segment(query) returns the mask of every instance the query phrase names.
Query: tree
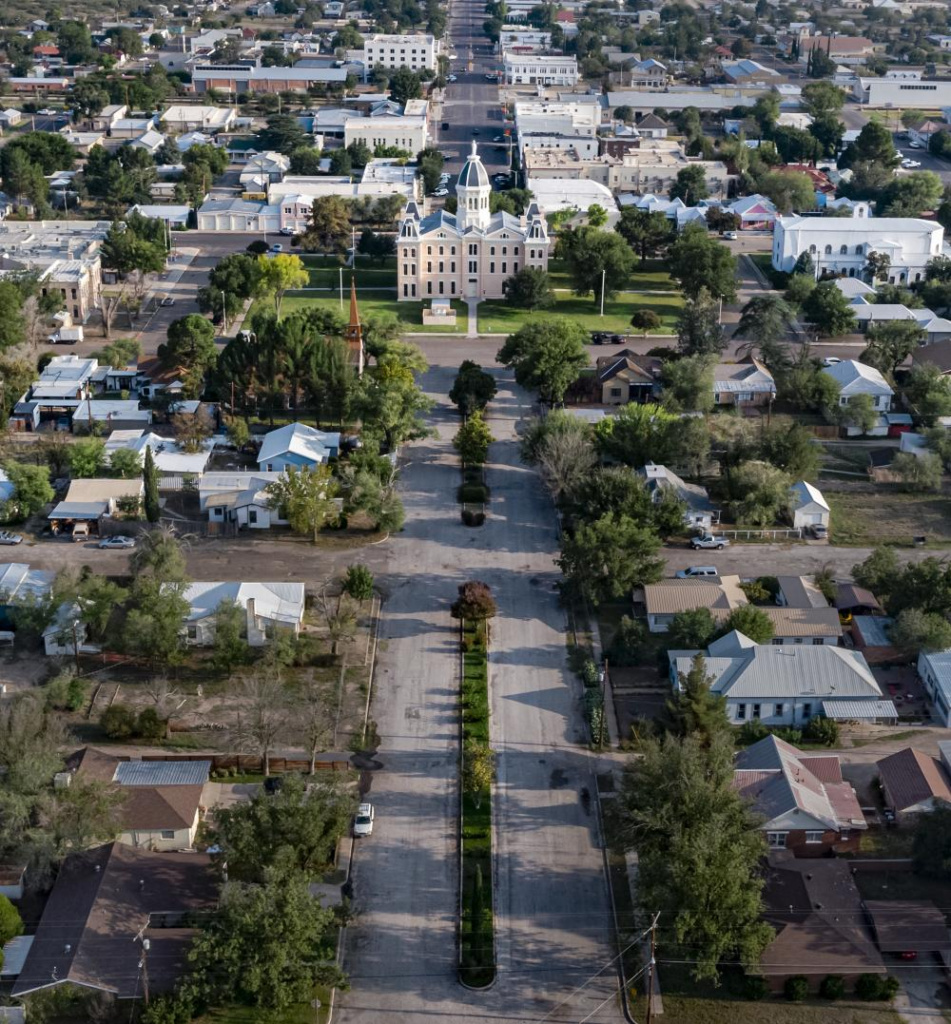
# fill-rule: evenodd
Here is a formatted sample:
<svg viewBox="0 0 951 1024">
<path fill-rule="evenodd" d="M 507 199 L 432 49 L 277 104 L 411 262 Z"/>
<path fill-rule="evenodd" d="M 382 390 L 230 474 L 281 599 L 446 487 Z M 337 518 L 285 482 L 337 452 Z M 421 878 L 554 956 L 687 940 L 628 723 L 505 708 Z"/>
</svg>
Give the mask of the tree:
<svg viewBox="0 0 951 1024">
<path fill-rule="evenodd" d="M 918 217 L 924 212 L 934 210 L 942 198 L 944 186 L 940 177 L 934 171 L 917 171 L 895 179 L 884 187 L 876 203 L 876 213 L 881 216 L 898 217 Z"/>
<path fill-rule="evenodd" d="M 692 658 L 690 671 L 682 677 L 675 697 L 667 702 L 664 716 L 664 724 L 668 732 L 683 738 L 690 736 L 697 738 L 707 747 L 717 736 L 730 736 L 732 731 L 727 711 L 725 696 L 713 692 L 712 687 L 716 678 L 707 675 L 705 658 L 700 652 Z"/>
<path fill-rule="evenodd" d="M 604 207 L 598 204 L 591 204 L 587 210 L 587 221 L 590 226 L 596 228 L 601 228 L 608 222 L 608 215 Z"/>
<path fill-rule="evenodd" d="M 459 454 L 464 465 L 483 465 L 487 459 L 489 444 L 494 440 L 488 426 L 485 422 L 481 411 L 476 410 L 467 419 L 459 429 L 453 440 L 453 445 Z"/>
<path fill-rule="evenodd" d="M 463 360 L 449 394 L 449 399 L 458 407 L 463 418 L 475 411 L 484 409 L 495 395 L 497 390 L 494 377 L 483 370 L 481 366 L 470 360 Z"/>
<path fill-rule="evenodd" d="M 463 792 L 472 796 L 476 809 L 480 807 L 483 794 L 489 790 L 495 778 L 495 752 L 488 747 L 475 739 L 469 739 L 464 743 L 462 761 L 462 786 Z"/>
<path fill-rule="evenodd" d="M 564 496 L 575 494 L 579 488 L 583 487 L 598 462 L 590 429 L 587 424 L 561 411 L 553 411 L 543 420 L 538 422 L 544 429 L 531 431 L 535 436 L 530 440 L 523 437 L 523 460 L 538 465 L 554 499 L 558 503 Z"/>
<path fill-rule="evenodd" d="M 361 169 L 365 167 L 373 157 L 373 151 L 362 140 L 356 139 L 347 146 L 347 152 L 350 156 L 352 168 Z"/>
<path fill-rule="evenodd" d="M 407 67 L 399 67 L 392 75 L 390 79 L 390 97 L 394 102 L 404 106 L 408 100 L 420 98 L 422 91 L 422 87 L 420 77 Z"/>
<path fill-rule="evenodd" d="M 93 437 L 76 441 L 69 447 L 69 459 L 72 476 L 76 478 L 82 478 L 95 477 L 100 473 L 105 462 L 106 451 L 104 442 L 100 438 Z"/>
<path fill-rule="evenodd" d="M 821 335 L 833 337 L 852 332 L 856 323 L 854 312 L 843 292 L 831 281 L 820 281 L 802 305 L 803 314 Z"/>
<path fill-rule="evenodd" d="M 629 594 L 635 586 L 657 581 L 662 576 L 664 561 L 659 555 L 660 541 L 655 533 L 626 516 L 604 515 L 596 521 L 579 525 L 573 536 L 563 538 L 561 557 L 558 563 L 565 577 L 566 586 L 594 605 Z"/>
<path fill-rule="evenodd" d="M 41 878 L 69 853 L 84 852 L 93 845 L 113 841 L 119 833 L 121 808 L 127 796 L 119 789 L 101 781 L 84 779 L 80 777 L 66 787 L 47 793 L 39 802 L 36 813 L 36 826 L 30 830 L 29 838 L 34 864 L 39 861 Z"/>
<path fill-rule="evenodd" d="M 725 634 L 735 630 L 743 634 L 758 644 L 769 644 L 774 635 L 774 631 L 771 620 L 762 609 L 751 604 L 746 604 L 732 610 L 723 625 L 723 633 Z"/>
<path fill-rule="evenodd" d="M 701 650 L 707 647 L 717 633 L 717 624 L 708 608 L 697 608 L 678 612 L 673 615 L 669 628 L 665 636 L 665 643 L 670 650 Z"/>
<path fill-rule="evenodd" d="M 593 226 L 563 229 L 558 241 L 558 251 L 566 263 L 575 294 L 583 297 L 591 293 L 596 304 L 601 302 L 603 286 L 605 298 L 611 298 L 626 287 L 637 261 L 636 257 L 624 239 L 619 234 L 600 230 Z"/>
<path fill-rule="evenodd" d="M 159 496 L 159 479 L 151 447 L 147 445 L 145 449 L 144 463 L 142 467 L 142 472 L 144 488 L 144 508 L 147 521 L 154 524 L 158 522 L 161 516 L 161 512 Z"/>
<path fill-rule="evenodd" d="M 190 314 L 172 322 L 167 330 L 167 342 L 158 347 L 158 357 L 162 365 L 182 375 L 184 383 L 183 392 L 187 397 L 198 398 L 204 386 L 204 378 L 216 365 L 218 352 L 215 343 L 215 329 L 209 320 L 199 314 Z"/>
<path fill-rule="evenodd" d="M 394 238 L 390 235 L 376 232 L 369 228 L 364 228 L 357 244 L 357 251 L 361 254 L 377 260 L 382 265 L 388 257 L 395 255 L 396 245 Z"/>
<path fill-rule="evenodd" d="M 119 740 L 125 740 L 134 736 L 135 728 L 135 714 L 125 705 L 116 703 L 110 705 L 101 715 L 99 724 L 104 732 L 110 739 Z"/>
<path fill-rule="evenodd" d="M 362 421 L 364 438 L 380 441 L 390 453 L 407 440 L 426 435 L 426 428 L 421 417 L 431 406 L 431 402 L 416 384 L 415 375 L 426 371 L 428 364 L 417 346 L 393 340 L 386 343 L 376 358 L 376 365 L 362 375 L 353 400 L 354 411 Z"/>
<path fill-rule="evenodd" d="M 662 322 L 661 317 L 651 309 L 643 308 L 634 311 L 630 322 L 632 327 L 639 331 L 646 337 L 649 332 L 654 331 L 661 326 Z"/>
<path fill-rule="evenodd" d="M 890 128 L 877 121 L 869 121 L 862 129 L 855 141 L 848 146 L 840 158 L 839 166 L 853 170 L 853 178 L 850 184 L 850 194 L 858 190 L 866 193 L 882 187 L 892 179 L 894 170 L 898 165 L 901 158 L 895 149 Z"/>
<path fill-rule="evenodd" d="M 738 523 L 761 527 L 774 525 L 779 516 L 785 513 L 790 501 L 789 489 L 792 482 L 787 474 L 765 462 L 753 460 L 742 463 L 732 472 L 730 481 L 731 505 Z"/>
<path fill-rule="evenodd" d="M 925 342 L 926 336 L 924 329 L 915 321 L 894 321 L 871 326 L 867 333 L 867 347 L 860 357 L 861 362 L 875 367 L 883 373 L 891 375 Z"/>
<path fill-rule="evenodd" d="M 0 281 L 0 351 L 4 351 L 22 344 L 25 339 L 25 324 L 22 311 L 23 305 L 23 298 L 20 291 L 12 281 Z"/>
<path fill-rule="evenodd" d="M 81 64 L 90 63 L 95 60 L 96 50 L 92 40 L 90 29 L 85 23 L 77 21 L 64 21 L 59 24 L 56 39 L 56 44 L 64 61 L 69 64 Z"/>
<path fill-rule="evenodd" d="M 768 354 L 767 365 L 784 362 L 785 348 L 780 344 L 795 320 L 795 313 L 791 306 L 776 294 L 755 295 L 748 301 L 741 311 L 740 319 L 733 336 L 748 339 L 747 344 L 737 351 L 747 356 Z"/>
<path fill-rule="evenodd" d="M 892 645 L 909 658 L 917 657 L 920 651 L 941 651 L 951 648 L 951 623 L 942 615 L 932 612 L 925 612 L 917 608 L 905 608 L 899 613 L 888 634 Z"/>
<path fill-rule="evenodd" d="M 662 376 L 664 386 L 663 401 L 664 406 L 672 411 L 689 412 L 706 411 L 712 407 L 714 400 L 713 389 L 714 385 L 713 374 L 715 356 L 708 354 L 687 356 L 677 360 L 669 361 L 663 365 Z"/>
<path fill-rule="evenodd" d="M 174 666 L 180 664 L 184 657 L 182 637 L 183 623 L 191 608 L 183 596 L 184 585 L 179 583 L 160 584 L 156 579 L 142 581 L 137 579 L 133 592 L 133 607 L 128 611 L 123 629 L 121 646 L 126 653 L 144 660 L 153 666 Z"/>
<path fill-rule="evenodd" d="M 681 199 L 686 206 L 696 206 L 700 200 L 708 198 L 709 190 L 707 186 L 705 168 L 700 164 L 692 164 L 679 170 L 675 181 L 671 186 L 668 197 L 672 200 Z"/>
<path fill-rule="evenodd" d="M 350 597 L 362 603 L 372 599 L 374 588 L 374 578 L 372 573 L 365 565 L 355 564 L 348 567 L 343 582 L 343 589 Z"/>
<path fill-rule="evenodd" d="M 187 579 L 185 558 L 181 543 L 176 536 L 174 530 L 167 528 L 157 528 L 149 531 L 141 537 L 130 561 L 130 571 L 136 583 L 182 583 Z"/>
<path fill-rule="evenodd" d="M 540 402 L 552 406 L 562 403 L 566 391 L 578 378 L 581 372 L 588 364 L 587 343 L 589 334 L 580 323 L 563 318 L 543 317 L 530 320 L 517 332 L 509 336 L 496 356 L 496 360 L 514 371 L 516 381 L 521 386 L 538 392 Z"/>
<path fill-rule="evenodd" d="M 548 308 L 555 304 L 555 294 L 548 273 L 541 268 L 524 267 L 503 282 L 503 293 L 508 304 L 517 308 L 527 309 L 532 311 Z"/>
<path fill-rule="evenodd" d="M 686 356 L 718 356 L 727 345 L 721 328 L 717 303 L 705 289 L 701 289 L 695 297 L 687 299 L 678 318 L 677 329 L 679 351 Z"/>
<path fill-rule="evenodd" d="M 812 210 L 815 206 L 815 190 L 812 182 L 808 175 L 794 171 L 772 171 L 762 176 L 757 183 L 759 191 L 773 201 L 780 214 Z"/>
<path fill-rule="evenodd" d="M 49 468 L 45 466 L 34 466 L 7 460 L 2 465 L 7 478 L 14 488 L 13 495 L 5 504 L 4 514 L 7 519 L 25 520 L 43 510 L 54 499 L 54 492 L 50 482 Z"/>
<path fill-rule="evenodd" d="M 291 1006 L 312 1001 L 315 984 L 338 985 L 344 978 L 334 963 L 335 914 L 311 894 L 307 879 L 299 874 L 275 870 L 267 875 L 262 885 L 228 881 L 222 888 L 216 913 L 195 939 L 187 957 L 192 969 L 185 991 L 195 990 L 199 1000 L 209 1004 L 237 1002 L 277 1013 L 286 1012 Z"/>
<path fill-rule="evenodd" d="M 901 481 L 904 490 L 915 492 L 936 491 L 940 490 L 942 477 L 942 462 L 938 454 L 930 453 L 918 455 L 911 452 L 899 452 L 895 457 L 890 467 L 895 476 Z"/>
<path fill-rule="evenodd" d="M 633 207 L 624 207 L 615 226 L 615 231 L 621 235 L 635 252 L 643 259 L 658 255 L 658 251 L 671 240 L 673 233 L 672 226 L 666 215 L 660 212 L 643 210 Z"/>
<path fill-rule="evenodd" d="M 458 596 L 455 602 L 451 605 L 450 612 L 453 618 L 471 622 L 482 622 L 497 615 L 497 607 L 488 584 L 480 581 L 469 581 L 458 586 Z"/>
<path fill-rule="evenodd" d="M 825 116 L 836 115 L 841 111 L 845 103 L 846 95 L 844 90 L 828 81 L 816 81 L 805 85 L 802 90 L 802 103 L 807 112 L 814 118 L 820 118 Z"/>
<path fill-rule="evenodd" d="M 0 944 L 5 944 L 15 937 L 23 933 L 23 922 L 17 909 L 6 896 L 0 896 Z"/>
<path fill-rule="evenodd" d="M 273 114 L 266 119 L 266 127 L 257 134 L 258 141 L 263 150 L 275 150 L 281 153 L 288 155 L 312 141 L 296 117 L 289 114 Z"/>
<path fill-rule="evenodd" d="M 913 409 L 925 426 L 933 426 L 939 416 L 951 415 L 951 379 L 945 376 L 939 368 L 930 363 L 920 363 L 916 361 L 906 379 L 905 386 L 905 397 L 911 404 Z"/>
<path fill-rule="evenodd" d="M 279 319 L 284 295 L 289 290 L 302 288 L 309 283 L 309 274 L 300 257 L 292 254 L 278 254 L 269 257 L 263 255 L 258 257 L 259 280 L 258 289 L 259 294 L 272 296 L 275 307 L 275 315 Z"/>
<path fill-rule="evenodd" d="M 214 629 L 212 662 L 215 668 L 224 674 L 230 675 L 233 670 L 247 660 L 249 649 L 246 634 L 246 611 L 232 600 L 224 600 L 216 607 L 214 615 L 215 622 Z"/>
<path fill-rule="evenodd" d="M 670 272 L 680 283 L 688 298 L 697 298 L 702 290 L 706 290 L 711 296 L 729 301 L 735 296 L 737 271 L 736 259 L 729 249 L 712 236 L 700 225 L 688 224 L 670 247 L 668 257 Z"/>
<path fill-rule="evenodd" d="M 417 154 L 417 166 L 423 182 L 424 191 L 428 194 L 432 192 L 437 188 L 440 176 L 443 170 L 445 158 L 441 151 L 428 147 Z"/>
<path fill-rule="evenodd" d="M 345 255 L 351 238 L 350 210 L 346 201 L 341 196 L 322 196 L 316 198 L 313 203 L 311 220 L 301 238 L 301 245 L 304 251 L 337 255 L 339 257 Z"/>
<path fill-rule="evenodd" d="M 317 542 L 321 530 L 336 514 L 335 496 L 338 489 L 328 465 L 301 468 L 289 467 L 282 478 L 266 486 L 269 507 L 279 510 L 281 517 L 287 520 L 294 532 L 311 536 L 313 543 Z"/>
<path fill-rule="evenodd" d="M 734 959 L 755 964 L 774 932 L 761 918 L 763 877 L 760 868 L 766 844 L 750 807 L 733 788 L 733 738 L 718 733 L 706 744 L 699 735 L 643 740 L 638 756 L 627 764 L 613 816 L 619 843 L 638 854 L 637 902 L 646 914 L 660 911 L 661 939 L 666 950 L 680 953 L 693 964 L 693 977 L 716 979 L 720 961 Z"/>
<path fill-rule="evenodd" d="M 330 154 L 330 173 L 337 176 L 346 176 L 351 174 L 352 168 L 352 159 L 350 153 L 345 149 L 333 150 Z"/>
<path fill-rule="evenodd" d="M 940 879 L 946 878 L 951 858 L 951 805 L 936 800 L 933 811 L 920 816 L 913 833 L 912 853 L 914 864 L 914 871 L 925 878 Z"/>
<path fill-rule="evenodd" d="M 872 430 L 878 421 L 879 414 L 871 395 L 859 394 L 851 397 L 845 405 L 840 405 L 836 410 L 838 420 L 841 424 L 857 428 L 861 433 L 865 434 Z"/>
<path fill-rule="evenodd" d="M 353 804 L 352 799 L 336 781 L 307 783 L 298 775 L 288 774 L 277 792 L 268 794 L 260 790 L 251 800 L 215 810 L 212 828 L 214 840 L 221 849 L 221 859 L 227 863 L 229 876 L 241 881 L 262 884 L 273 869 L 292 869 L 306 879 L 317 880 L 332 866 L 332 852 L 336 839 L 346 832 Z"/>
</svg>

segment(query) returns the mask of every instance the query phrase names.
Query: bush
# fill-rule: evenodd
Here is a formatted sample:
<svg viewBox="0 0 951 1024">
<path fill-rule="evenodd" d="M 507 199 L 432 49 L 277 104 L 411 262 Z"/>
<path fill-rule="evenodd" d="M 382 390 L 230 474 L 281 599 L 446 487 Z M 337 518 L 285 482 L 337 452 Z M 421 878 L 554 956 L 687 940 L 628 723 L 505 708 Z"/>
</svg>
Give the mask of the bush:
<svg viewBox="0 0 951 1024">
<path fill-rule="evenodd" d="M 484 524 L 485 516 L 483 512 L 479 512 L 468 509 L 462 509 L 462 521 L 464 525 L 471 526 L 480 526 Z"/>
<path fill-rule="evenodd" d="M 753 975 L 749 975 L 744 978 L 743 993 L 745 998 L 752 1001 L 758 1001 L 764 999 L 769 992 L 768 984 L 763 976 Z"/>
<path fill-rule="evenodd" d="M 745 722 L 737 731 L 735 739 L 738 746 L 749 746 L 761 740 L 770 734 L 769 728 L 760 720 L 756 719 Z"/>
<path fill-rule="evenodd" d="M 809 995 L 809 985 L 808 980 L 805 976 L 797 975 L 787 979 L 784 985 L 784 994 L 787 1000 L 795 1002 L 801 1002 Z"/>
<path fill-rule="evenodd" d="M 821 743 L 830 747 L 836 746 L 839 740 L 839 727 L 836 721 L 822 717 L 817 717 L 810 720 L 803 732 L 803 738 L 814 743 Z"/>
<path fill-rule="evenodd" d="M 623 616 L 607 653 L 609 665 L 624 667 L 639 664 L 642 659 L 642 649 L 646 636 L 646 630 L 643 624 L 627 616 Z"/>
<path fill-rule="evenodd" d="M 823 979 L 820 986 L 819 993 L 822 998 L 829 1000 L 836 1000 L 845 996 L 845 982 L 841 975 L 829 975 Z"/>
<path fill-rule="evenodd" d="M 134 735 L 136 727 L 136 720 L 132 711 L 127 707 L 121 704 L 112 704 L 103 714 L 100 719 L 100 725 L 108 737 L 112 739 L 129 739 Z"/>
<path fill-rule="evenodd" d="M 80 679 L 73 677 L 72 673 L 67 670 L 59 674 L 45 686 L 45 699 L 47 707 L 58 710 L 77 711 L 83 706 L 86 698 L 86 684 Z"/>
<path fill-rule="evenodd" d="M 459 490 L 459 499 L 461 503 L 468 504 L 482 504 L 487 501 L 489 494 L 489 488 L 484 484 L 464 484 Z"/>
<path fill-rule="evenodd" d="M 879 1001 L 886 998 L 885 992 L 887 979 L 875 974 L 865 973 L 858 977 L 855 987 L 855 995 L 860 999 L 866 1001 Z"/>
<path fill-rule="evenodd" d="M 136 722 L 136 734 L 140 737 L 147 739 L 158 740 L 164 738 L 166 730 L 166 722 L 158 714 L 155 708 L 145 708 L 138 716 Z"/>
<path fill-rule="evenodd" d="M 474 579 L 458 586 L 458 597 L 451 607 L 451 613 L 452 617 L 473 622 L 494 617 L 497 612 L 497 607 L 488 584 Z"/>
<path fill-rule="evenodd" d="M 802 734 L 801 730 L 789 727 L 781 727 L 772 730 L 773 735 L 782 740 L 793 745 L 798 745 L 802 740 Z"/>
<path fill-rule="evenodd" d="M 269 244 L 259 239 L 249 244 L 246 251 L 253 255 L 261 255 L 266 254 L 269 250 Z"/>
<path fill-rule="evenodd" d="M 897 978 L 890 975 L 880 979 L 880 998 L 884 1001 L 892 1002 L 900 989 L 900 983 Z"/>
<path fill-rule="evenodd" d="M 585 687 L 595 687 L 599 685 L 599 670 L 597 664 L 589 658 L 583 663 L 580 675 Z"/>
</svg>

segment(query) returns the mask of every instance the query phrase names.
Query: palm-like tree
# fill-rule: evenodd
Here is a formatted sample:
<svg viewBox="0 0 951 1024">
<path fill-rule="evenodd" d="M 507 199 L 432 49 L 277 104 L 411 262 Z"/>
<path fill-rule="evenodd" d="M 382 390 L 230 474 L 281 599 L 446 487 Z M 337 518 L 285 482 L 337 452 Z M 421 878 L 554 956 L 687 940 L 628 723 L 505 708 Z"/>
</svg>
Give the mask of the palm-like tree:
<svg viewBox="0 0 951 1024">
<path fill-rule="evenodd" d="M 789 360 L 782 340 L 795 320 L 795 310 L 779 295 L 766 294 L 754 296 L 742 309 L 739 323 L 734 333 L 735 337 L 748 339 L 745 345 L 738 347 L 738 354 L 748 358 L 758 353 L 761 359 L 772 368 Z"/>
</svg>

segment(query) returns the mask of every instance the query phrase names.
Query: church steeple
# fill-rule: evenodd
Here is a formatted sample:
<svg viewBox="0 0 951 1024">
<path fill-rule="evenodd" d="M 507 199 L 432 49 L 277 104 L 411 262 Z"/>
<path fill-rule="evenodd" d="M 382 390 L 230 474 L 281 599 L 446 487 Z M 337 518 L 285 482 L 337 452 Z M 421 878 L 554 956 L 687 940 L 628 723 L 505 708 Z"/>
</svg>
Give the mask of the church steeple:
<svg viewBox="0 0 951 1024">
<path fill-rule="evenodd" d="M 346 329 L 345 338 L 349 349 L 351 362 L 354 366 L 358 377 L 362 375 L 365 362 L 365 353 L 355 286 L 355 278 L 352 274 L 351 279 L 350 312 L 349 324 Z"/>
<path fill-rule="evenodd" d="M 490 218 L 490 198 L 492 189 L 487 172 L 478 154 L 476 143 L 473 139 L 471 153 L 458 178 L 456 186 L 457 201 L 456 224 L 463 231 L 471 227 L 484 229 L 488 226 Z"/>
</svg>

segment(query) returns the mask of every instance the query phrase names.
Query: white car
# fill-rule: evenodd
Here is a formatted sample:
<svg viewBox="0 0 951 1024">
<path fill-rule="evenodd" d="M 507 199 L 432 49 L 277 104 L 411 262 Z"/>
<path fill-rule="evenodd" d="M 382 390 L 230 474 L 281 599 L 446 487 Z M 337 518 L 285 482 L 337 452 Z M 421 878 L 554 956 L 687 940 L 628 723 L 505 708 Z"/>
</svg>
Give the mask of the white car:
<svg viewBox="0 0 951 1024">
<path fill-rule="evenodd" d="M 457 76 L 453 74 L 451 74 L 447 77 L 447 81 L 451 83 L 457 82 L 458 80 Z"/>
<path fill-rule="evenodd" d="M 921 162 L 919 161 L 908 158 L 901 161 L 901 166 L 907 169 L 916 168 L 921 166 Z"/>
<path fill-rule="evenodd" d="M 5 530 L 0 531 L 0 545 L 8 546 L 20 544 L 23 540 L 22 536 Z"/>
<path fill-rule="evenodd" d="M 737 231 L 734 230 L 724 231 L 723 237 L 727 240 L 735 240 L 739 237 Z"/>
<path fill-rule="evenodd" d="M 435 197 L 444 197 L 449 195 L 449 190 L 445 188 L 440 188 L 431 193 Z"/>
<path fill-rule="evenodd" d="M 354 837 L 366 837 L 372 835 L 374 822 L 374 809 L 371 803 L 361 803 L 358 808 L 354 821 L 353 832 Z"/>
<path fill-rule="evenodd" d="M 289 237 L 294 235 L 296 233 L 294 228 L 290 227 L 282 227 L 279 233 L 283 236 Z"/>
<path fill-rule="evenodd" d="M 909 142 L 909 148 L 914 149 L 920 149 L 924 148 L 924 144 L 917 140 L 912 140 L 914 141 Z"/>
<path fill-rule="evenodd" d="M 37 111 L 40 115 L 49 116 L 54 116 L 59 112 L 54 109 L 50 108 L 44 108 Z"/>
<path fill-rule="evenodd" d="M 831 367 L 841 362 L 841 358 L 833 356 L 823 358 L 823 366 L 827 367 Z"/>
<path fill-rule="evenodd" d="M 729 546 L 730 542 L 727 538 L 720 536 L 709 534 L 704 534 L 699 537 L 695 537 L 691 539 L 690 545 L 694 550 L 705 549 L 714 549 L 721 550 L 725 547 Z"/>
<path fill-rule="evenodd" d="M 166 295 L 162 298 L 161 302 L 161 306 L 165 307 L 169 307 L 174 306 L 175 302 L 174 297 Z"/>
<path fill-rule="evenodd" d="M 120 549 L 130 549 L 135 547 L 135 538 L 126 536 L 117 535 L 101 538 L 97 548 L 104 549 L 109 549 L 113 548 Z"/>
</svg>

